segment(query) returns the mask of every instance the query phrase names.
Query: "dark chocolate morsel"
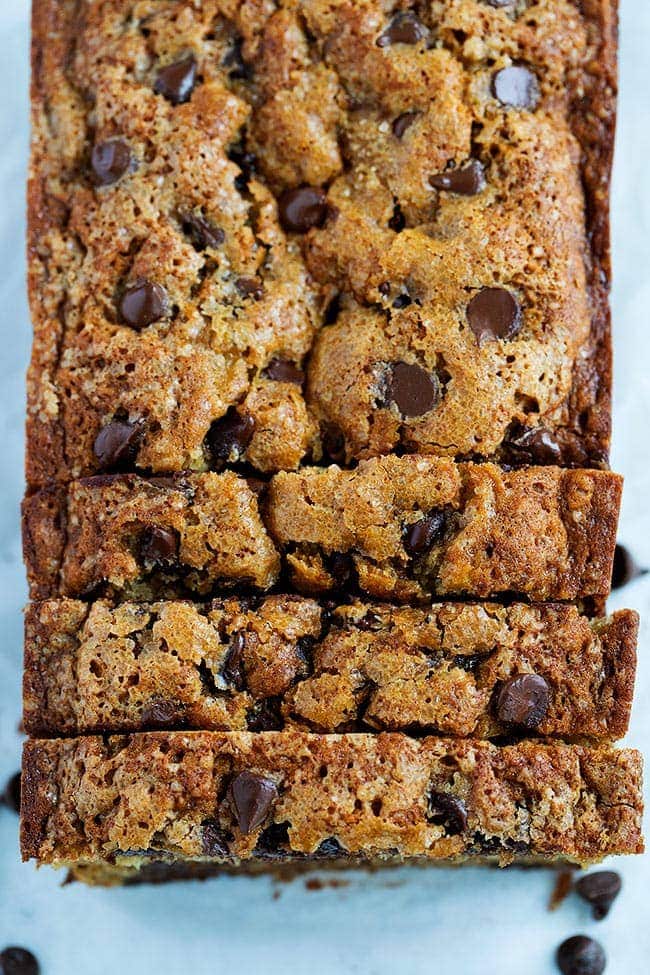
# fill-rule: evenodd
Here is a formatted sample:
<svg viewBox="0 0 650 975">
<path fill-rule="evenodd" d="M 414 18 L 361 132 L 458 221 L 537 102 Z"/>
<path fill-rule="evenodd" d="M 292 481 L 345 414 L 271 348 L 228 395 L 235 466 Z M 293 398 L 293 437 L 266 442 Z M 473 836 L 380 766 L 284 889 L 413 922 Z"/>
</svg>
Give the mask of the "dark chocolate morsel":
<svg viewBox="0 0 650 975">
<path fill-rule="evenodd" d="M 151 699 L 143 709 L 142 718 L 143 724 L 148 727 L 165 729 L 182 724 L 185 716 L 185 707 L 182 702 L 171 700 L 159 699 Z"/>
<path fill-rule="evenodd" d="M 119 308 L 121 316 L 124 322 L 136 330 L 142 329 L 159 320 L 165 315 L 167 306 L 167 295 L 165 290 L 160 284 L 144 279 L 138 281 L 126 288 L 121 298 Z"/>
<path fill-rule="evenodd" d="M 125 468 L 134 464 L 144 433 L 144 424 L 142 420 L 131 421 L 127 420 L 114 419 L 101 429 L 94 441 L 93 451 L 102 472 Z"/>
<path fill-rule="evenodd" d="M 265 369 L 263 374 L 265 377 L 278 382 L 287 382 L 301 385 L 305 378 L 303 370 L 292 361 L 281 357 L 278 357 L 273 359 Z"/>
<path fill-rule="evenodd" d="M 414 556 L 422 554 L 441 541 L 445 531 L 446 523 L 446 516 L 443 510 L 434 509 L 419 520 L 406 526 L 403 535 L 403 544 L 405 549 L 410 556 Z"/>
<path fill-rule="evenodd" d="M 566 940 L 557 949 L 556 958 L 557 964 L 563 975 L 602 975 L 606 966 L 606 957 L 602 946 L 595 940 L 583 935 L 577 935 Z"/>
<path fill-rule="evenodd" d="M 170 565 L 177 561 L 179 546 L 179 535 L 175 529 L 168 529 L 157 526 L 150 526 L 144 530 L 140 544 L 140 553 L 142 560 L 149 563 Z"/>
<path fill-rule="evenodd" d="M 240 460 L 251 441 L 255 431 L 255 422 L 254 417 L 247 413 L 240 413 L 232 406 L 223 417 L 213 422 L 206 437 L 206 443 L 213 461 L 226 463 Z"/>
<path fill-rule="evenodd" d="M 537 674 L 530 673 L 517 675 L 501 683 L 497 688 L 494 700 L 494 713 L 498 720 L 506 724 L 530 731 L 536 730 L 545 718 L 550 702 L 550 687 L 545 678 Z"/>
<path fill-rule="evenodd" d="M 480 346 L 486 341 L 511 339 L 518 334 L 522 326 L 522 314 L 520 305 L 515 296 L 509 291 L 503 288 L 487 287 L 478 292 L 470 301 L 466 310 L 467 320 Z"/>
<path fill-rule="evenodd" d="M 204 855 L 216 858 L 227 858 L 229 855 L 228 836 L 225 830 L 221 828 L 219 824 L 216 820 L 209 819 L 202 822 L 202 846 Z"/>
<path fill-rule="evenodd" d="M 414 45 L 427 38 L 429 33 L 428 29 L 419 19 L 413 11 L 403 11 L 395 14 L 386 30 L 381 34 L 376 43 L 380 47 L 385 47 L 400 43 Z"/>
<path fill-rule="evenodd" d="M 264 287 L 262 282 L 259 277 L 245 276 L 241 276 L 235 280 L 235 286 L 240 295 L 245 298 L 251 298 L 256 301 L 261 300 L 264 295 Z"/>
<path fill-rule="evenodd" d="M 637 565 L 630 552 L 622 544 L 617 544 L 615 548 L 611 584 L 613 589 L 621 588 L 636 578 L 643 575 L 647 574 L 648 570 Z"/>
<path fill-rule="evenodd" d="M 578 894 L 591 905 L 594 919 L 601 920 L 606 917 L 614 901 L 618 896 L 621 890 L 622 884 L 621 875 L 614 871 L 604 870 L 590 873 L 578 879 L 575 884 L 575 888 Z"/>
<path fill-rule="evenodd" d="M 174 105 L 178 105 L 188 101 L 196 84 L 197 72 L 197 64 L 193 53 L 162 68 L 158 74 L 154 86 L 154 91 L 163 96 Z"/>
<path fill-rule="evenodd" d="M 338 591 L 356 587 L 357 581 L 357 575 L 355 563 L 353 557 L 346 553 L 334 552 L 326 559 L 326 565 L 329 572 L 333 578 L 335 587 Z"/>
<path fill-rule="evenodd" d="M 40 966 L 34 954 L 25 948 L 14 946 L 8 946 L 0 954 L 0 975 L 39 975 L 40 971 Z"/>
<path fill-rule="evenodd" d="M 417 111 L 406 111 L 395 118 L 392 124 L 392 131 L 396 138 L 402 139 L 403 135 L 416 119 L 420 113 Z"/>
<path fill-rule="evenodd" d="M 272 823 L 261 832 L 258 838 L 255 849 L 255 855 L 267 859 L 279 859 L 290 855 L 291 851 L 289 832 L 289 823 L 285 821 L 281 823 Z"/>
<path fill-rule="evenodd" d="M 436 375 L 415 364 L 403 362 L 396 362 L 391 364 L 389 371 L 387 387 L 387 395 L 388 401 L 394 403 L 401 414 L 406 417 L 412 417 L 424 415 L 435 407 L 439 401 L 441 396 L 440 384 Z"/>
<path fill-rule="evenodd" d="M 246 686 L 246 681 L 244 661 L 245 637 L 244 633 L 239 632 L 234 634 L 231 638 L 228 651 L 222 667 L 222 673 L 223 679 L 237 691 L 243 691 Z"/>
<path fill-rule="evenodd" d="M 91 156 L 91 164 L 94 176 L 94 180 L 97 185 L 103 186 L 112 184 L 118 181 L 130 168 L 132 159 L 131 151 L 128 145 L 123 139 L 115 138 L 96 144 L 93 148 Z"/>
<path fill-rule="evenodd" d="M 486 184 L 484 168 L 481 162 L 473 159 L 466 166 L 447 170 L 429 177 L 429 181 L 432 187 L 440 191 L 444 191 L 459 195 L 468 196 L 476 195 L 484 189 Z"/>
<path fill-rule="evenodd" d="M 445 792 L 434 791 L 429 795 L 427 819 L 435 824 L 444 826 L 446 833 L 451 836 L 462 834 L 467 826 L 467 811 L 464 803 L 461 799 Z"/>
<path fill-rule="evenodd" d="M 546 428 L 541 426 L 533 427 L 524 427 L 518 424 L 509 431 L 505 443 L 515 455 L 523 461 L 531 465 L 558 464 L 562 463 L 562 449 L 552 433 Z"/>
<path fill-rule="evenodd" d="M 278 201 L 278 209 L 280 222 L 285 230 L 300 233 L 306 233 L 311 227 L 321 227 L 327 216 L 326 192 L 319 187 L 303 186 L 284 191 Z"/>
<path fill-rule="evenodd" d="M 540 91 L 538 79 L 534 73 L 526 67 L 521 65 L 512 65 L 496 72 L 492 82 L 493 92 L 496 98 L 504 105 L 516 108 L 527 109 L 534 109 L 538 104 L 540 97 Z"/>
<path fill-rule="evenodd" d="M 233 803 L 239 827 L 243 834 L 249 834 L 259 827 L 266 818 L 273 804 L 278 799 L 278 789 L 274 781 L 258 774 L 245 771 L 235 777 L 232 782 L 230 788 Z"/>
<path fill-rule="evenodd" d="M 2 795 L 2 802 L 15 813 L 20 813 L 21 783 L 21 772 L 19 771 L 11 776 L 7 782 Z"/>
<path fill-rule="evenodd" d="M 191 212 L 183 214 L 181 218 L 183 231 L 189 236 L 195 248 L 200 251 L 204 250 L 207 248 L 216 249 L 225 241 L 225 232 L 219 227 L 215 226 L 205 217 L 201 213 Z"/>
</svg>

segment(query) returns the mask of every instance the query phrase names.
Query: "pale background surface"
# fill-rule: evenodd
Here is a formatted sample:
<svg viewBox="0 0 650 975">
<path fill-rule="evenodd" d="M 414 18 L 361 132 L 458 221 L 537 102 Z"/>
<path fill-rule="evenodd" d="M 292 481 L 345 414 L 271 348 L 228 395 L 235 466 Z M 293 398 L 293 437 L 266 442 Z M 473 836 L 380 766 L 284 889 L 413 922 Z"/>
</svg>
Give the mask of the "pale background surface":
<svg viewBox="0 0 650 975">
<path fill-rule="evenodd" d="M 553 949 L 563 938 L 580 931 L 597 936 L 606 947 L 610 960 L 606 975 L 640 975 L 650 969 L 649 858 L 637 858 L 616 864 L 624 876 L 624 891 L 609 919 L 597 925 L 585 906 L 573 897 L 552 915 L 545 910 L 553 879 L 546 871 L 404 870 L 371 876 L 355 874 L 346 888 L 307 892 L 302 880 L 279 886 L 266 879 L 236 879 L 125 890 L 90 890 L 76 884 L 60 889 L 61 875 L 18 862 L 16 817 L 0 808 L 0 945 L 17 944 L 32 948 L 41 960 L 43 975 L 131 975 L 203 975 L 231 971 L 272 975 L 429 975 L 434 972 L 467 975 L 551 975 Z M 23 266 L 23 188 L 27 140 L 27 28 L 29 0 L 0 0 L 0 43 L 4 78 L 0 110 L 0 370 L 2 469 L 0 516 L 0 783 L 18 767 L 21 740 L 18 734 L 21 652 L 21 607 L 26 599 L 18 531 L 18 506 L 22 490 L 22 434 L 24 407 L 24 372 L 30 339 Z M 650 375 L 648 237 L 650 230 L 650 84 L 648 80 L 650 5 L 646 0 L 622 0 L 621 99 L 613 207 L 614 211 L 616 391 L 612 466 L 627 476 L 620 537 L 650 567 Z M 631 606 L 643 613 L 637 700 L 629 741 L 650 754 L 650 575 L 615 595 L 610 607 Z"/>
</svg>

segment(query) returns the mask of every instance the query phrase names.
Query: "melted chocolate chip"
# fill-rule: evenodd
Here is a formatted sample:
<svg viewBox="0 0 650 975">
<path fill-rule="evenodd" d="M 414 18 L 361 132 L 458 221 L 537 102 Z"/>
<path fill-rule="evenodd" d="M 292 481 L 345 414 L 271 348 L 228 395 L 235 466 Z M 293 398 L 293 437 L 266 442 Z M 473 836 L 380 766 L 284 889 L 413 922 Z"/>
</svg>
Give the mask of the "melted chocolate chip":
<svg viewBox="0 0 650 975">
<path fill-rule="evenodd" d="M 240 460 L 253 437 L 255 430 L 255 420 L 249 413 L 240 413 L 232 406 L 223 417 L 213 422 L 206 436 L 206 443 L 214 463 L 232 463 Z"/>
<path fill-rule="evenodd" d="M 607 916 L 614 901 L 620 893 L 622 885 L 621 877 L 617 872 L 605 870 L 593 872 L 576 880 L 575 888 L 578 894 L 591 905 L 594 919 L 601 920 Z"/>
<path fill-rule="evenodd" d="M 275 697 L 271 697 L 255 703 L 247 712 L 247 729 L 252 732 L 274 731 L 281 730 L 284 724 L 284 720 L 281 713 L 281 702 L 279 698 Z"/>
<path fill-rule="evenodd" d="M 248 835 L 261 825 L 268 815 L 273 804 L 278 799 L 278 790 L 274 781 L 263 776 L 245 771 L 235 777 L 231 784 L 230 789 L 233 804 L 239 827 L 242 833 Z"/>
<path fill-rule="evenodd" d="M 647 574 L 648 570 L 637 565 L 630 552 L 622 544 L 617 544 L 615 548 L 611 584 L 613 589 L 621 588 L 636 578 L 643 575 Z"/>
<path fill-rule="evenodd" d="M 558 966 L 563 975 L 602 975 L 606 966 L 606 957 L 603 949 L 599 943 L 583 934 L 566 939 L 557 949 L 556 958 Z"/>
<path fill-rule="evenodd" d="M 448 793 L 433 791 L 429 797 L 427 818 L 434 824 L 444 826 L 446 833 L 451 836 L 462 834 L 467 826 L 467 812 L 464 802 L 460 799 Z"/>
<path fill-rule="evenodd" d="M 188 101 L 196 84 L 197 72 L 197 64 L 194 55 L 190 55 L 161 69 L 154 85 L 154 91 L 163 96 L 174 105 L 178 105 Z"/>
<path fill-rule="evenodd" d="M 395 118 L 392 124 L 392 131 L 396 138 L 401 139 L 406 131 L 413 123 L 420 114 L 418 111 L 407 111 Z"/>
<path fill-rule="evenodd" d="M 323 450 L 331 460 L 337 463 L 341 463 L 345 462 L 346 455 L 345 446 L 345 437 L 341 430 L 331 424 L 324 429 L 321 434 Z"/>
<path fill-rule="evenodd" d="M 562 462 L 562 449 L 550 431 L 544 427 L 524 427 L 518 424 L 509 431 L 506 442 L 511 451 L 524 462 L 530 464 L 551 464 L 556 465 Z"/>
<path fill-rule="evenodd" d="M 321 227 L 327 216 L 326 192 L 319 187 L 303 186 L 284 191 L 278 201 L 278 209 L 280 222 L 285 230 L 300 233 L 306 233 L 311 227 Z"/>
<path fill-rule="evenodd" d="M 245 664 L 244 660 L 245 640 L 245 635 L 241 632 L 237 632 L 231 637 L 229 648 L 222 667 L 222 675 L 225 681 L 238 691 L 243 691 L 246 687 Z"/>
<path fill-rule="evenodd" d="M 513 65 L 500 70 L 494 75 L 492 83 L 494 96 L 504 105 L 523 109 L 534 109 L 538 104 L 540 97 L 539 83 L 534 73 L 529 69 L 520 65 Z"/>
<path fill-rule="evenodd" d="M 390 367 L 387 386 L 387 393 L 388 401 L 394 403 L 401 414 L 405 417 L 421 416 L 432 410 L 440 400 L 441 396 L 440 384 L 436 375 L 429 372 L 417 364 L 402 362 L 395 362 Z"/>
<path fill-rule="evenodd" d="M 179 535 L 175 529 L 167 529 L 157 526 L 152 526 L 145 529 L 142 536 L 140 546 L 140 554 L 143 561 L 156 564 L 171 565 L 177 561 L 179 546 Z"/>
<path fill-rule="evenodd" d="M 302 385 L 305 377 L 303 370 L 290 360 L 278 357 L 271 361 L 264 371 L 263 375 L 274 381 L 281 382 L 287 382 Z"/>
<path fill-rule="evenodd" d="M 4 949 L 0 954 L 0 971 L 1 975 L 39 975 L 40 971 L 40 966 L 34 954 L 25 948 L 15 946 L 11 946 Z"/>
<path fill-rule="evenodd" d="M 400 43 L 411 45 L 417 44 L 428 37 L 428 29 L 419 19 L 413 11 L 404 11 L 396 14 L 391 21 L 389 25 L 376 42 L 378 47 L 385 47 Z"/>
<path fill-rule="evenodd" d="M 257 841 L 255 848 L 255 855 L 267 859 L 278 859 L 289 855 L 291 851 L 289 832 L 289 822 L 284 822 L 280 823 L 272 823 L 261 832 Z"/>
<path fill-rule="evenodd" d="M 251 298 L 256 301 L 262 300 L 264 293 L 264 287 L 262 282 L 258 277 L 245 276 L 235 279 L 235 286 L 240 295 L 245 298 Z"/>
<path fill-rule="evenodd" d="M 119 180 L 130 168 L 132 159 L 130 147 L 123 139 L 111 139 L 95 145 L 92 150 L 91 163 L 95 183 L 101 186 L 113 184 Z"/>
<path fill-rule="evenodd" d="M 21 781 L 21 774 L 19 771 L 12 775 L 9 779 L 2 794 L 2 802 L 15 813 L 20 813 Z"/>
<path fill-rule="evenodd" d="M 101 471 L 109 471 L 122 470 L 134 464 L 144 433 L 144 425 L 142 420 L 135 421 L 114 419 L 107 424 L 98 434 L 94 442 L 93 451 Z"/>
<path fill-rule="evenodd" d="M 540 675 L 532 673 L 517 675 L 503 682 L 497 689 L 494 699 L 494 713 L 499 721 L 528 731 L 535 731 L 546 717 L 550 701 L 550 688 L 548 682 Z"/>
<path fill-rule="evenodd" d="M 136 330 L 142 329 L 159 320 L 165 315 L 167 306 L 167 295 L 165 289 L 159 284 L 143 279 L 128 287 L 124 292 L 121 299 L 119 308 L 121 316 L 124 322 Z"/>
<path fill-rule="evenodd" d="M 340 590 L 355 588 L 357 583 L 357 574 L 354 559 L 347 553 L 334 552 L 326 560 L 327 568 L 334 581 L 335 589 Z"/>
<path fill-rule="evenodd" d="M 423 518 L 405 527 L 403 535 L 403 544 L 406 551 L 411 557 L 416 556 L 428 551 L 433 545 L 439 543 L 443 538 L 446 526 L 446 515 L 444 511 L 434 509 Z"/>
<path fill-rule="evenodd" d="M 392 215 L 388 222 L 388 226 L 394 231 L 398 233 L 402 231 L 406 225 L 406 220 L 399 204 L 400 203 L 395 203 Z"/>
<path fill-rule="evenodd" d="M 228 838 L 233 839 L 232 835 L 223 830 L 216 820 L 209 819 L 202 822 L 202 841 L 203 855 L 218 858 L 227 858 L 229 854 Z"/>
<path fill-rule="evenodd" d="M 444 172 L 430 176 L 429 181 L 432 187 L 440 191 L 444 191 L 459 195 L 468 196 L 476 195 L 484 189 L 486 184 L 484 168 L 481 162 L 477 160 L 471 160 L 465 167 L 450 169 Z"/>
<path fill-rule="evenodd" d="M 513 294 L 504 288 L 484 288 L 473 297 L 467 307 L 466 312 L 468 322 L 480 346 L 486 341 L 511 339 L 518 334 L 522 326 L 522 318 L 521 307 Z"/>
<path fill-rule="evenodd" d="M 182 229 L 190 238 L 194 247 L 199 251 L 203 251 L 207 248 L 216 249 L 225 241 L 225 233 L 220 227 L 216 227 L 200 213 L 187 213 L 182 216 Z"/>
<path fill-rule="evenodd" d="M 145 726 L 153 728 L 168 728 L 182 724 L 185 716 L 185 707 L 182 702 L 171 700 L 157 699 L 153 699 L 143 708 L 142 719 Z"/>
</svg>

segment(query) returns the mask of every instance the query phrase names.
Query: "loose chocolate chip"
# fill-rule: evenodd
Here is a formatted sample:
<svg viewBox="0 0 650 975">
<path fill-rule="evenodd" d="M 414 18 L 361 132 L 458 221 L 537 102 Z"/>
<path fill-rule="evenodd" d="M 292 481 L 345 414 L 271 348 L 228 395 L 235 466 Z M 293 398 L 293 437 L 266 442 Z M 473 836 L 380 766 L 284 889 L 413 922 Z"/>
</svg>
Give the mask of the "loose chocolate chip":
<svg viewBox="0 0 650 975">
<path fill-rule="evenodd" d="M 212 423 L 206 438 L 207 446 L 214 462 L 236 462 L 240 460 L 253 437 L 255 430 L 255 420 L 249 413 L 240 413 L 232 406 L 223 417 Z"/>
<path fill-rule="evenodd" d="M 134 464 L 144 433 L 144 427 L 142 419 L 136 421 L 113 419 L 98 434 L 94 442 L 93 450 L 101 471 L 112 471 L 126 468 Z"/>
<path fill-rule="evenodd" d="M 336 590 L 343 590 L 356 587 L 357 579 L 357 575 L 354 560 L 349 554 L 336 552 L 330 555 L 326 561 L 328 571 L 333 578 Z"/>
<path fill-rule="evenodd" d="M 179 536 L 177 530 L 153 526 L 145 529 L 141 539 L 140 548 L 140 554 L 143 561 L 158 564 L 172 565 L 177 559 L 179 548 Z"/>
<path fill-rule="evenodd" d="M 448 835 L 452 836 L 461 834 L 467 826 L 467 812 L 464 802 L 460 799 L 447 793 L 434 791 L 429 795 L 428 812 L 428 819 L 436 825 L 443 825 Z"/>
<path fill-rule="evenodd" d="M 392 131 L 396 138 L 402 139 L 403 135 L 416 119 L 420 113 L 417 111 L 407 111 L 395 118 L 392 124 Z"/>
<path fill-rule="evenodd" d="M 495 97 L 504 105 L 525 109 L 534 109 L 538 104 L 540 97 L 539 83 L 534 73 L 526 67 L 519 65 L 513 65 L 500 70 L 494 75 L 492 84 Z"/>
<path fill-rule="evenodd" d="M 205 856 L 220 858 L 225 858 L 229 856 L 228 837 L 226 831 L 221 828 L 217 821 L 209 819 L 202 822 L 202 848 Z"/>
<path fill-rule="evenodd" d="M 40 966 L 35 956 L 28 950 L 21 947 L 11 946 L 4 949 L 0 954 L 0 971 L 1 975 L 39 975 L 40 971 Z"/>
<path fill-rule="evenodd" d="M 414 45 L 428 37 L 428 30 L 412 10 L 396 13 L 385 31 L 381 34 L 376 43 L 380 47 L 385 47 L 400 43 Z"/>
<path fill-rule="evenodd" d="M 556 958 L 558 966 L 563 975 L 602 975 L 606 966 L 606 957 L 603 949 L 599 943 L 587 936 L 579 935 L 566 940 L 557 948 Z"/>
<path fill-rule="evenodd" d="M 200 213 L 188 213 L 183 215 L 181 219 L 183 231 L 190 237 L 193 245 L 198 251 L 202 251 L 208 248 L 216 249 L 225 241 L 225 233 L 220 227 L 216 227 Z"/>
<path fill-rule="evenodd" d="M 185 716 L 185 708 L 182 702 L 170 700 L 152 699 L 143 709 L 142 719 L 145 726 L 156 728 L 168 728 L 172 726 L 181 724 Z"/>
<path fill-rule="evenodd" d="M 432 410 L 439 402 L 441 394 L 439 381 L 436 375 L 429 372 L 417 364 L 402 362 L 395 362 L 390 365 L 387 387 L 388 401 L 394 403 L 401 414 L 406 417 L 421 416 Z"/>
<path fill-rule="evenodd" d="M 21 777 L 21 772 L 16 772 L 8 781 L 2 795 L 2 802 L 15 813 L 20 813 Z"/>
<path fill-rule="evenodd" d="M 630 552 L 622 544 L 617 544 L 615 548 L 611 585 L 614 590 L 622 587 L 641 575 L 647 574 L 648 570 L 637 565 Z"/>
<path fill-rule="evenodd" d="M 167 306 L 167 295 L 165 289 L 159 284 L 143 279 L 130 286 L 124 291 L 120 303 L 120 312 L 123 319 L 128 325 L 137 330 L 142 329 L 162 318 L 165 314 Z"/>
<path fill-rule="evenodd" d="M 517 675 L 504 682 L 498 687 L 494 700 L 494 712 L 498 720 L 506 724 L 530 731 L 536 730 L 545 718 L 550 702 L 550 687 L 546 680 L 538 674 L 531 673 Z"/>
<path fill-rule="evenodd" d="M 594 919 L 601 920 L 607 916 L 614 901 L 620 893 L 622 885 L 621 877 L 617 872 L 604 870 L 591 873 L 578 879 L 575 885 L 575 889 L 580 896 L 591 905 Z"/>
<path fill-rule="evenodd" d="M 273 804 L 278 799 L 278 790 L 274 781 L 263 776 L 246 771 L 237 775 L 231 784 L 231 795 L 239 827 L 243 834 L 249 834 L 262 824 L 266 818 Z"/>
<path fill-rule="evenodd" d="M 484 189 L 486 184 L 484 168 L 481 162 L 477 160 L 471 160 L 466 166 L 445 171 L 441 173 L 432 175 L 429 179 L 431 186 L 440 191 L 446 191 L 457 195 L 470 196 L 476 195 Z"/>
<path fill-rule="evenodd" d="M 197 72 L 197 64 L 194 55 L 190 55 L 161 69 L 154 85 L 154 90 L 157 94 L 161 94 L 173 104 L 178 105 L 188 101 L 196 84 Z"/>
<path fill-rule="evenodd" d="M 290 360 L 279 357 L 273 359 L 265 369 L 263 375 L 274 381 L 294 383 L 301 386 L 305 378 L 303 370 Z"/>
<path fill-rule="evenodd" d="M 112 139 L 96 144 L 93 148 L 91 158 L 91 165 L 93 170 L 95 183 L 99 185 L 109 185 L 115 183 L 129 170 L 132 158 L 130 149 L 127 143 L 121 139 Z"/>
<path fill-rule="evenodd" d="M 506 440 L 507 446 L 526 463 L 533 464 L 559 464 L 562 459 L 562 451 L 560 446 L 549 430 L 543 427 L 524 427 L 518 424 L 510 430 Z"/>
<path fill-rule="evenodd" d="M 285 230 L 300 233 L 304 233 L 313 227 L 320 227 L 325 221 L 327 214 L 326 192 L 319 187 L 304 186 L 284 191 L 278 201 L 279 220 Z"/>
<path fill-rule="evenodd" d="M 444 511 L 434 509 L 421 519 L 405 527 L 403 535 L 403 544 L 405 549 L 410 556 L 417 556 L 427 551 L 435 544 L 441 541 L 445 531 L 446 523 L 446 516 Z"/>
<path fill-rule="evenodd" d="M 467 320 L 480 346 L 486 341 L 502 339 L 512 339 L 522 328 L 522 318 L 521 307 L 513 294 L 505 289 L 489 287 L 481 290 L 470 301 L 466 310 Z"/>
<path fill-rule="evenodd" d="M 256 277 L 243 276 L 235 279 L 235 287 L 242 297 L 246 298 L 250 297 L 257 301 L 261 300 L 264 295 L 264 288 L 260 279 Z"/>
<path fill-rule="evenodd" d="M 243 691 L 246 687 L 246 681 L 244 661 L 245 637 L 244 633 L 238 632 L 233 635 L 230 641 L 229 648 L 222 667 L 222 673 L 223 679 L 237 691 Z"/>
</svg>

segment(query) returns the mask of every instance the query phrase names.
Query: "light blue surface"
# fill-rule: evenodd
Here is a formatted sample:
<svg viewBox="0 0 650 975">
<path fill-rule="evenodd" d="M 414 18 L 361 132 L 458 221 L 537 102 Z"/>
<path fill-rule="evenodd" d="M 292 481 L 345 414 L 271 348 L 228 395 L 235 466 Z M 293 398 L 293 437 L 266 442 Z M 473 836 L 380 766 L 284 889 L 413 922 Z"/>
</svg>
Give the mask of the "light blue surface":
<svg viewBox="0 0 650 975">
<path fill-rule="evenodd" d="M 545 910 L 554 878 L 544 871 L 404 870 L 377 875 L 353 874 L 348 887 L 307 892 L 302 880 L 280 886 L 266 879 L 236 879 L 125 890 L 90 890 L 77 885 L 60 888 L 61 875 L 18 862 L 16 817 L 0 809 L 0 946 L 10 943 L 27 945 L 39 955 L 44 975 L 204 975 L 229 971 L 262 975 L 510 975 L 552 975 L 554 946 L 579 930 L 601 938 L 610 958 L 607 975 L 643 975 L 650 970 L 650 876 L 647 857 L 616 863 L 624 877 L 624 891 L 608 920 L 596 925 L 583 904 L 572 897 L 554 914 Z M 2 502 L 0 506 L 0 782 L 18 767 L 21 740 L 16 728 L 19 718 L 22 612 L 25 590 L 18 535 L 18 507 L 22 489 L 22 432 L 24 413 L 24 372 L 30 338 L 24 290 L 23 241 L 23 191 L 27 138 L 27 0 L 0 0 L 0 46 L 3 78 L 0 105 L 0 331 Z M 648 239 L 650 231 L 650 85 L 648 81 L 650 6 L 646 0 L 624 0 L 622 27 L 621 104 L 614 196 L 616 397 L 613 466 L 627 477 L 620 538 L 650 567 L 650 284 Z M 611 607 L 632 606 L 644 614 L 636 706 L 629 741 L 650 753 L 650 575 L 611 599 Z"/>
</svg>

